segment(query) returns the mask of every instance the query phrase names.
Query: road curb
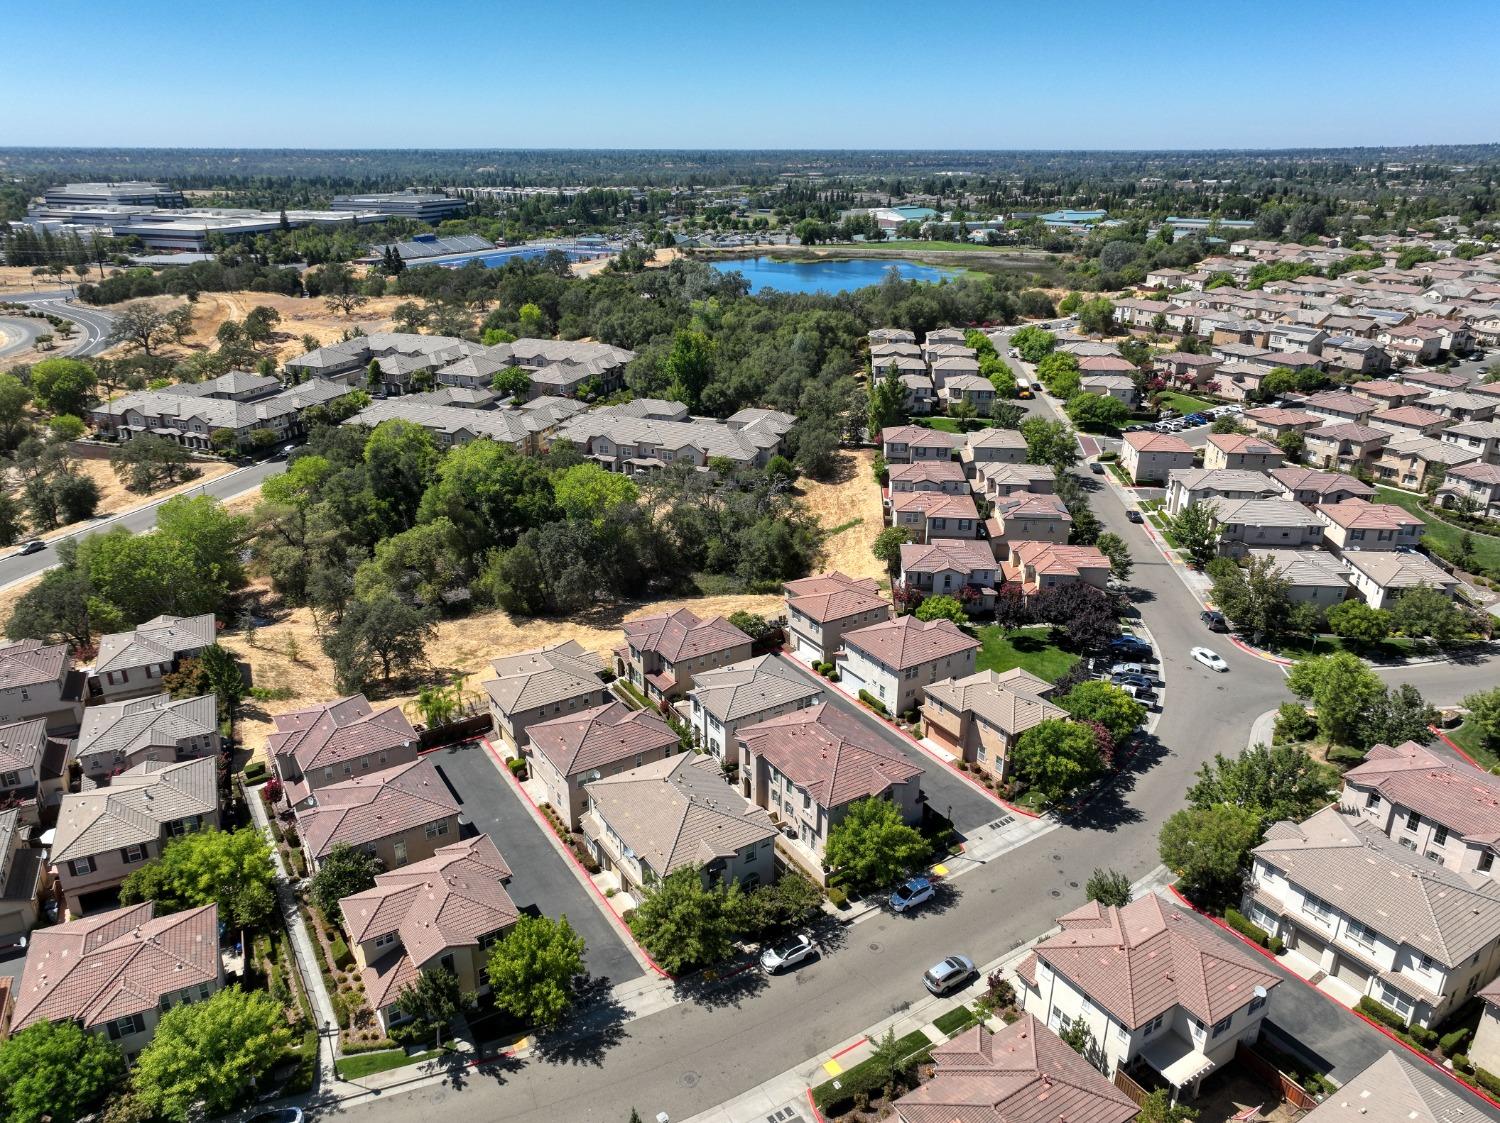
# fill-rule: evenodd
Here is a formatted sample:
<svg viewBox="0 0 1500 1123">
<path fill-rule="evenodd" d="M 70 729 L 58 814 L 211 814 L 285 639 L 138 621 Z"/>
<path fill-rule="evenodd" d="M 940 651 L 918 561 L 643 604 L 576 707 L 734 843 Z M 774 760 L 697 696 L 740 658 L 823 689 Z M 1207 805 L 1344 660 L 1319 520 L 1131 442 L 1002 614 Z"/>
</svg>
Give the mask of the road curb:
<svg viewBox="0 0 1500 1123">
<path fill-rule="evenodd" d="M 1429 725 L 1429 730 L 1449 748 L 1470 764 L 1482 771 L 1489 771 L 1461 747 L 1435 726 Z"/>
</svg>

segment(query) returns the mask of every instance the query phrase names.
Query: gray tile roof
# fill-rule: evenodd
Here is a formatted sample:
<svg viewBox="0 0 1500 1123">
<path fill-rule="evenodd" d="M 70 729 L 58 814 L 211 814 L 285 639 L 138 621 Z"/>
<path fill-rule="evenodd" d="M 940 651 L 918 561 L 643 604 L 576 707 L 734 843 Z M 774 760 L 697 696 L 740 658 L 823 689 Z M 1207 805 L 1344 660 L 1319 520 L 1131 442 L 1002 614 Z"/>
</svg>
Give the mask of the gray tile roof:
<svg viewBox="0 0 1500 1123">
<path fill-rule="evenodd" d="M 40 767 L 47 742 L 45 718 L 37 718 L 0 726 L 0 773 L 11 771 L 37 771 Z"/>
<path fill-rule="evenodd" d="M 1346 1082 L 1303 1119 L 1302 1123 L 1480 1123 L 1485 1117 L 1461 1098 L 1449 1083 L 1436 1078 L 1419 1066 L 1404 1060 L 1393 1049 Z"/>
<path fill-rule="evenodd" d="M 717 669 L 696 673 L 690 694 L 706 711 L 722 721 L 734 721 L 791 703 L 817 698 L 822 695 L 822 690 L 775 655 L 765 655 Z"/>
<path fill-rule="evenodd" d="M 1018 735 L 1045 720 L 1069 716 L 1064 710 L 1047 699 L 1053 688 L 1051 684 L 1019 668 L 1003 673 L 987 670 L 962 678 L 942 680 L 926 687 L 926 696 L 954 713 L 972 712 L 992 726 L 1011 736 Z"/>
<path fill-rule="evenodd" d="M 1397 747 L 1379 743 L 1370 749 L 1364 762 L 1345 773 L 1345 784 L 1366 792 L 1377 791 L 1391 804 L 1412 810 L 1460 835 L 1466 841 L 1500 847 L 1500 777 L 1452 758 L 1440 757 L 1410 740 Z"/>
<path fill-rule="evenodd" d="M 52 854 L 54 864 L 160 839 L 165 824 L 193 815 L 211 815 L 218 810 L 217 760 L 207 757 L 179 763 L 146 762 L 115 777 L 108 786 L 62 796 Z"/>
<path fill-rule="evenodd" d="M 108 634 L 101 637 L 94 669 L 96 674 L 171 662 L 184 652 L 193 652 L 213 644 L 217 635 L 213 613 L 194 617 L 159 616 L 136 627 L 133 631 Z"/>
<path fill-rule="evenodd" d="M 185 739 L 215 735 L 218 730 L 217 700 L 213 694 L 178 701 L 165 693 L 132 700 L 93 706 L 86 710 L 78 738 L 77 757 L 87 770 L 90 758 L 102 757 L 109 761 L 130 756 L 153 747 L 173 748 Z"/>
<path fill-rule="evenodd" d="M 60 682 L 71 665 L 71 650 L 67 644 L 46 645 L 36 640 L 22 640 L 0 646 L 0 689 L 8 689 L 51 682 Z"/>
<path fill-rule="evenodd" d="M 490 663 L 497 677 L 481 684 L 501 712 L 514 713 L 584 696 L 603 688 L 602 665 L 598 657 L 575 640 L 568 641 L 495 659 Z"/>
</svg>

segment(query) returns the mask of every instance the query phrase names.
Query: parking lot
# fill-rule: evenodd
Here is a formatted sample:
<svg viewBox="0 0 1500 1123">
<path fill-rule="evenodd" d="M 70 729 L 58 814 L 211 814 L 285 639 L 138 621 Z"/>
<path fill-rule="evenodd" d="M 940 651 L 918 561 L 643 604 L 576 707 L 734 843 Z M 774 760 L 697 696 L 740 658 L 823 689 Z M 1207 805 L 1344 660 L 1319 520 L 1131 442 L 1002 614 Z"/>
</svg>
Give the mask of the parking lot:
<svg viewBox="0 0 1500 1123">
<path fill-rule="evenodd" d="M 535 906 L 543 915 L 555 918 L 564 915 L 586 942 L 585 961 L 592 977 L 618 984 L 643 974 L 614 921 L 603 913 L 603 907 L 579 881 L 566 858 L 559 855 L 513 785 L 499 773 L 481 742 L 471 742 L 434 751 L 430 757 L 461 806 L 463 815 L 491 838 L 514 873 L 507 889 L 519 909 Z"/>
</svg>

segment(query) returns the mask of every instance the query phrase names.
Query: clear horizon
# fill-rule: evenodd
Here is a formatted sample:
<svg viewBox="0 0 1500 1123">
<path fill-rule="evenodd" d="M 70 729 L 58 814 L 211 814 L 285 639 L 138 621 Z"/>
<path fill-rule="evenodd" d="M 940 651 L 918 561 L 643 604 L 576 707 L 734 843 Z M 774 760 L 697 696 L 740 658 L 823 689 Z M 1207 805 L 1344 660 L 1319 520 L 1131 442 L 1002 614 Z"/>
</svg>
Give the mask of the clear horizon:
<svg viewBox="0 0 1500 1123">
<path fill-rule="evenodd" d="M 434 0 L 419 10 L 386 0 L 362 4 L 295 4 L 279 0 L 233 8 L 106 0 L 88 7 L 32 4 L 7 13 L 11 42 L 35 45 L 9 57 L 8 86 L 27 91 L 3 138 L 8 147 L 533 150 L 1251 151 L 1485 143 L 1500 116 L 1500 75 L 1486 62 L 1500 46 L 1500 23 L 1491 4 L 1458 0 L 1437 12 L 1394 0 L 1211 6 L 1160 0 L 1149 9 L 1085 0 L 1049 19 L 1019 5 L 1000 4 L 941 26 L 890 0 L 770 0 L 752 9 L 723 10 L 676 0 L 579 0 L 565 11 L 458 0 Z M 1415 61 L 1398 35 L 1426 11 L 1462 35 L 1463 55 L 1442 66 Z"/>
</svg>

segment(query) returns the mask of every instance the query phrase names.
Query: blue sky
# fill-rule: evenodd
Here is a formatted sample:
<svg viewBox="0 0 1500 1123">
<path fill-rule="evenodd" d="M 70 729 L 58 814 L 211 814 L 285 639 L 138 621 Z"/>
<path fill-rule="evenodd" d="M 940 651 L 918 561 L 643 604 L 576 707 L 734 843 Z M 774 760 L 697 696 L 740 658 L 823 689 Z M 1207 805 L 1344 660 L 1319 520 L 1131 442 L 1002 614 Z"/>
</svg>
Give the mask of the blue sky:
<svg viewBox="0 0 1500 1123">
<path fill-rule="evenodd" d="M 238 0 L 14 0 L 3 19 L 10 50 L 1 88 L 11 93 L 0 144 L 238 147 L 1190 148 L 1494 142 L 1500 114 L 1500 20 L 1493 0 L 1456 0 L 1440 5 L 1390 0 L 1196 0 L 1078 0 L 1066 5 L 991 0 L 971 5 L 803 0 L 531 1 L 415 0 Z"/>
</svg>

